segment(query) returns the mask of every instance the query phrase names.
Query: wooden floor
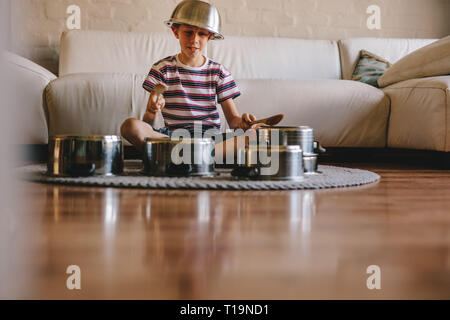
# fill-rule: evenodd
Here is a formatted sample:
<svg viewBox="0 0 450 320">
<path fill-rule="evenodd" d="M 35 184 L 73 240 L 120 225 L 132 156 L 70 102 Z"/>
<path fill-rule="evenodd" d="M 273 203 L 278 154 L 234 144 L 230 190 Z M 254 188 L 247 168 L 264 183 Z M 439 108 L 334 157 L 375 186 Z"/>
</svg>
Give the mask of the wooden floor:
<svg viewBox="0 0 450 320">
<path fill-rule="evenodd" d="M 3 226 L 9 242 L 0 246 L 4 258 L 0 274 L 2 280 L 0 298 L 65 299 L 94 298 L 179 299 L 373 299 L 450 298 L 450 171 L 383 165 L 354 164 L 350 167 L 369 169 L 381 175 L 381 182 L 363 187 L 318 191 L 180 191 L 73 187 L 19 182 L 19 207 L 10 212 L 7 228 Z M 75 264 L 81 269 L 81 290 L 68 290 L 66 268 Z M 381 290 L 367 288 L 367 268 L 373 265 L 380 267 Z"/>
</svg>

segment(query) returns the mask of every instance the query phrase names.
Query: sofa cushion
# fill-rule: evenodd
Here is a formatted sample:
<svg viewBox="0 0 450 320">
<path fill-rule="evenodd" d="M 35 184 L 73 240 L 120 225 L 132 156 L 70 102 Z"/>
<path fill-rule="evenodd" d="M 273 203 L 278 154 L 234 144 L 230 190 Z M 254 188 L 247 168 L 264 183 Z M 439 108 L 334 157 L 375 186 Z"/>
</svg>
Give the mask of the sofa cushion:
<svg viewBox="0 0 450 320">
<path fill-rule="evenodd" d="M 384 59 L 365 50 L 361 50 L 359 59 L 356 66 L 352 76 L 352 80 L 361 82 L 366 83 L 375 87 L 379 87 L 377 81 L 379 77 L 383 75 L 386 70 L 391 66 L 390 62 Z"/>
<path fill-rule="evenodd" d="M 92 73 L 114 73 L 147 74 L 154 63 L 163 58 L 179 52 L 179 44 L 175 37 L 169 33 L 150 33 L 146 34 L 136 33 L 84 30 L 72 30 L 63 32 L 61 39 L 59 67 L 59 75 L 63 76 L 68 74 L 89 72 Z"/>
<path fill-rule="evenodd" d="M 391 103 L 391 113 L 389 122 L 388 143 L 388 147 L 432 150 L 443 151 L 450 151 L 450 95 L 449 91 L 450 81 L 450 76 L 440 76 L 415 79 L 400 82 L 382 89 L 389 96 Z"/>
<path fill-rule="evenodd" d="M 369 51 L 385 59 L 393 64 L 405 56 L 414 51 L 437 40 L 435 39 L 403 39 L 381 38 L 352 38 L 338 41 L 341 61 L 342 75 L 342 79 L 350 80 L 354 69 L 358 60 L 360 50 L 364 50 Z"/>
<path fill-rule="evenodd" d="M 148 93 L 142 89 L 143 75 L 87 73 L 83 74 L 73 74 L 61 77 L 49 83 L 45 91 L 49 114 L 49 135 L 63 134 L 84 135 L 120 135 L 120 126 L 124 120 L 130 117 L 142 118 L 148 101 Z"/>
<path fill-rule="evenodd" d="M 92 73 L 82 73 L 63 76 L 49 83 L 45 91 L 45 96 L 49 112 L 49 135 L 63 134 L 84 135 L 120 135 L 120 127 L 124 120 L 131 117 L 142 119 L 148 102 L 149 93 L 141 87 L 146 75 Z M 219 114 L 223 124 L 225 119 L 221 109 L 219 107 Z"/>
<path fill-rule="evenodd" d="M 336 41 L 322 40 L 310 40 L 263 37 L 226 37 L 225 41 L 210 41 L 208 45 L 208 54 L 210 58 L 222 64 L 229 69 L 235 78 L 248 79 L 293 79 L 312 78 L 339 79 L 341 73 L 338 48 Z"/>
<path fill-rule="evenodd" d="M 240 113 L 253 113 L 258 118 L 262 118 L 279 113 L 285 113 L 285 118 L 279 125 L 308 125 L 314 128 L 317 138 L 324 146 L 333 147 L 386 147 L 386 129 L 389 112 L 389 101 L 387 97 L 381 90 L 360 82 L 328 79 L 289 80 L 261 79 L 257 80 L 243 79 L 236 79 L 242 92 L 241 96 L 234 101 Z"/>
<path fill-rule="evenodd" d="M 254 113 L 259 119 L 279 112 L 286 115 L 281 125 L 311 125 L 315 130 L 317 139 L 325 146 L 384 147 L 386 142 L 386 128 L 389 110 L 389 101 L 381 90 L 359 82 L 328 79 L 322 80 L 312 80 L 236 79 L 243 94 L 235 100 L 239 113 Z M 46 96 L 49 112 L 49 134 L 105 135 L 110 134 L 120 134 L 120 124 L 129 117 L 142 118 L 148 99 L 148 93 L 140 87 L 145 76 L 125 74 L 74 74 L 58 78 L 50 83 L 46 89 Z M 218 109 L 223 123 L 225 123 L 221 108 Z"/>
<path fill-rule="evenodd" d="M 396 63 L 378 79 L 378 83 L 382 87 L 401 81 L 410 79 L 434 76 L 443 75 L 450 75 L 450 36 L 448 36 L 415 51 L 404 57 Z"/>
</svg>

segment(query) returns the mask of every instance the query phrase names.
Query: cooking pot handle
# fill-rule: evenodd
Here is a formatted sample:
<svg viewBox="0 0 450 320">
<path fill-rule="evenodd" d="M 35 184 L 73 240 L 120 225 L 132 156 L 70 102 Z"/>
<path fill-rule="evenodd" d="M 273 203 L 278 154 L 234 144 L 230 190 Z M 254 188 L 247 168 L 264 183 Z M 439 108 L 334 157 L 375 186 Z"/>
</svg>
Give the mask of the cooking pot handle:
<svg viewBox="0 0 450 320">
<path fill-rule="evenodd" d="M 81 164 L 73 163 L 69 165 L 68 171 L 69 175 L 73 177 L 85 177 L 93 175 L 95 171 L 95 163 L 87 163 Z"/>
<path fill-rule="evenodd" d="M 178 165 L 170 163 L 166 167 L 166 173 L 170 175 L 172 175 L 181 176 L 179 175 L 185 176 L 189 175 L 192 171 L 192 165 L 188 164 L 178 164 Z"/>
<path fill-rule="evenodd" d="M 260 171 L 258 167 L 242 167 L 238 166 L 232 170 L 231 175 L 235 177 L 240 177 L 255 178 L 259 177 L 260 173 Z"/>
<path fill-rule="evenodd" d="M 319 154 L 321 153 L 325 153 L 326 151 L 326 149 L 320 145 L 320 144 L 318 141 L 314 141 L 314 152 Z"/>
</svg>

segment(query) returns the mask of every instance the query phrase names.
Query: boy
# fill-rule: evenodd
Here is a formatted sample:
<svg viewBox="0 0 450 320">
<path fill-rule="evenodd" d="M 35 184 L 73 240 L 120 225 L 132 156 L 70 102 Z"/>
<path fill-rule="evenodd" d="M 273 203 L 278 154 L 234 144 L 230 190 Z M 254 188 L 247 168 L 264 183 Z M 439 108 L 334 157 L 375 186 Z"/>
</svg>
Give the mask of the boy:
<svg viewBox="0 0 450 320">
<path fill-rule="evenodd" d="M 233 129 L 239 128 L 246 130 L 250 128 L 250 122 L 256 119 L 253 115 L 245 113 L 240 117 L 233 100 L 241 94 L 229 71 L 220 64 L 210 60 L 202 54 L 209 40 L 216 39 L 223 39 L 218 28 L 210 27 L 211 23 L 204 23 L 206 16 L 193 21 L 191 17 L 194 9 L 198 15 L 198 6 L 207 10 L 199 11 L 210 17 L 211 13 L 215 13 L 220 25 L 220 17 L 215 7 L 202 1 L 194 0 L 185 0 L 176 7 L 171 19 L 166 24 L 170 26 L 174 35 L 179 41 L 181 51 L 179 54 L 162 59 L 153 65 L 143 85 L 144 89 L 150 92 L 147 108 L 142 121 L 137 119 L 128 119 L 121 125 L 121 134 L 139 150 L 142 150 L 145 138 L 149 137 L 154 138 L 171 136 L 172 132 L 179 128 L 186 129 L 193 135 L 194 129 L 200 122 L 202 131 L 213 129 L 220 130 L 220 120 L 216 104 L 216 99 L 221 105 L 229 127 Z M 158 111 L 162 111 L 166 127 L 157 130 L 152 125 Z M 154 88 L 162 83 L 167 89 L 163 96 L 156 94 Z M 225 143 L 220 146 L 216 146 L 216 156 L 226 151 Z M 189 24 L 184 22 L 188 20 Z"/>
</svg>

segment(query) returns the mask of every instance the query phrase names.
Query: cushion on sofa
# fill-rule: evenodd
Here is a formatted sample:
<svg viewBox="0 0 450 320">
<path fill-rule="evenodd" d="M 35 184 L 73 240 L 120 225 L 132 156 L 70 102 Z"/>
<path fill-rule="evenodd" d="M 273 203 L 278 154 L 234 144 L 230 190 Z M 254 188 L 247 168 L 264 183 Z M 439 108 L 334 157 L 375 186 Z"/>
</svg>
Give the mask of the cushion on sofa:
<svg viewBox="0 0 450 320">
<path fill-rule="evenodd" d="M 356 66 L 352 76 L 352 80 L 362 82 L 373 86 L 378 87 L 377 79 L 382 75 L 391 65 L 388 61 L 374 54 L 364 50 L 361 50 L 359 59 Z"/>
<path fill-rule="evenodd" d="M 148 102 L 149 93 L 141 87 L 146 75 L 98 73 L 82 73 L 66 75 L 50 82 L 45 91 L 45 95 L 49 113 L 49 135 L 63 134 L 84 135 L 120 135 L 120 127 L 124 120 L 131 117 L 142 119 Z M 223 113 L 219 107 L 219 114 L 223 123 L 225 119 Z"/>
<path fill-rule="evenodd" d="M 96 73 L 86 74 L 74 74 L 61 77 L 49 83 L 46 89 L 46 97 L 49 113 L 49 134 L 102 135 L 120 134 L 120 125 L 128 117 L 142 118 L 148 99 L 148 93 L 141 88 L 145 76 L 128 74 L 104 74 Z"/>
<path fill-rule="evenodd" d="M 61 37 L 59 67 L 59 75 L 62 76 L 69 74 L 86 72 L 93 73 L 118 73 L 141 74 L 146 75 L 149 71 L 153 63 L 161 59 L 179 52 L 179 43 L 167 28 L 167 33 L 162 33 L 154 32 L 146 34 L 130 32 L 118 32 L 86 30 L 75 30 L 65 31 Z"/>
<path fill-rule="evenodd" d="M 437 76 L 403 81 L 384 88 L 383 91 L 389 96 L 391 103 L 391 112 L 389 122 L 388 143 L 388 147 L 444 151 L 450 152 L 450 76 Z"/>
<path fill-rule="evenodd" d="M 283 112 L 286 116 L 281 125 L 311 125 L 315 130 L 317 139 L 325 146 L 385 147 L 386 141 L 386 128 L 389 111 L 389 101 L 382 91 L 359 82 L 328 79 L 321 80 L 317 79 L 278 80 L 272 79 L 235 79 L 243 94 L 235 100 L 239 113 L 253 113 L 258 119 Z M 148 94 L 141 86 L 144 76 L 124 74 L 88 74 L 84 73 L 65 76 L 53 81 L 47 86 L 46 95 L 50 115 L 49 120 L 49 134 L 79 134 L 83 135 L 102 134 L 119 134 L 122 122 L 129 117 L 142 118 L 148 99 Z M 226 123 L 219 106 L 222 124 Z"/>
<path fill-rule="evenodd" d="M 314 128 L 316 137 L 324 146 L 333 147 L 386 147 L 386 129 L 389 112 L 389 99 L 381 90 L 359 82 L 328 79 L 301 79 L 295 80 L 285 79 L 281 80 L 269 79 L 236 79 L 243 94 L 234 101 L 240 113 L 246 112 L 253 113 L 258 118 L 263 118 L 278 113 L 285 113 L 285 118 L 279 125 L 308 125 Z"/>
<path fill-rule="evenodd" d="M 417 78 L 427 77 L 450 74 L 450 36 L 448 36 L 415 51 L 404 57 L 396 63 L 378 79 L 378 83 L 382 87 L 405 80 Z"/>
<path fill-rule="evenodd" d="M 338 41 L 341 62 L 342 74 L 342 79 L 350 80 L 359 57 L 360 50 L 364 49 L 364 50 L 369 51 L 385 59 L 393 64 L 408 54 L 437 40 L 435 39 L 407 39 L 385 38 L 351 38 Z"/>
<path fill-rule="evenodd" d="M 223 41 L 210 41 L 208 44 L 208 54 L 210 58 L 224 65 L 232 73 L 235 78 L 246 79 L 295 79 L 308 78 L 339 79 L 341 74 L 338 47 L 336 41 L 324 40 L 311 40 L 265 37 L 235 37 L 229 36 Z"/>
</svg>

